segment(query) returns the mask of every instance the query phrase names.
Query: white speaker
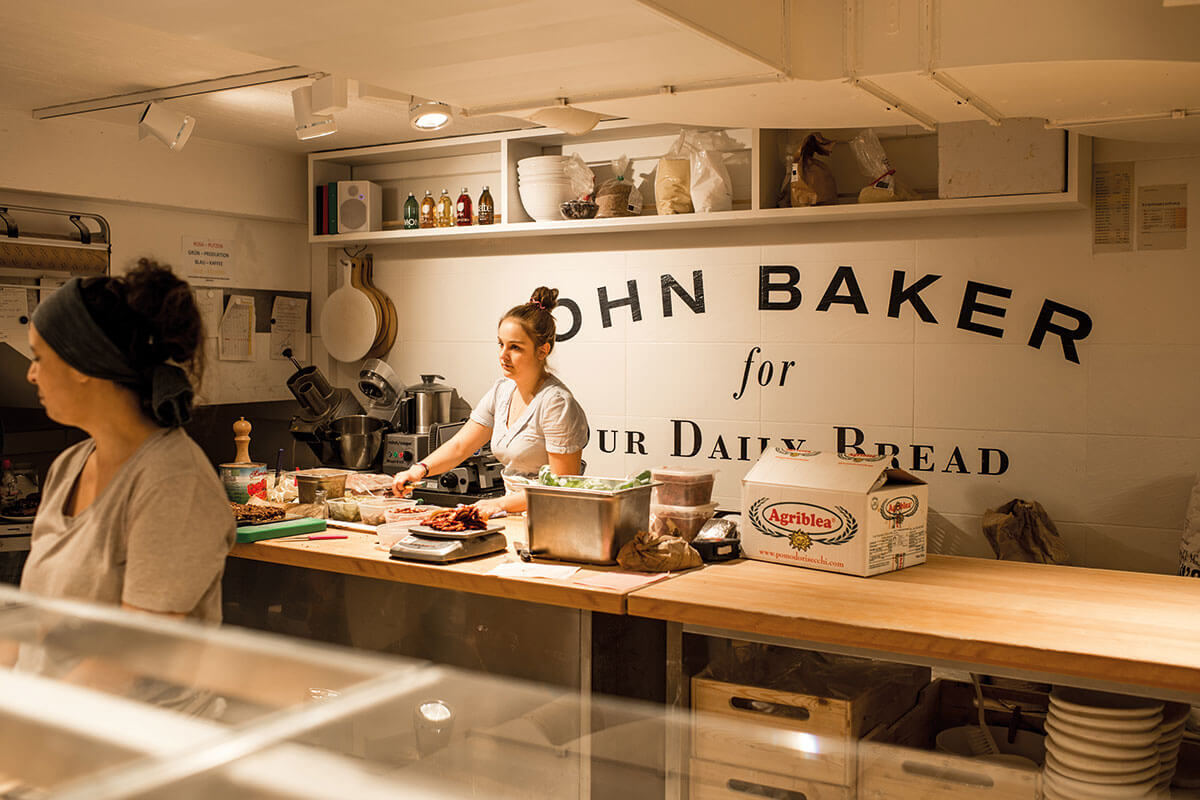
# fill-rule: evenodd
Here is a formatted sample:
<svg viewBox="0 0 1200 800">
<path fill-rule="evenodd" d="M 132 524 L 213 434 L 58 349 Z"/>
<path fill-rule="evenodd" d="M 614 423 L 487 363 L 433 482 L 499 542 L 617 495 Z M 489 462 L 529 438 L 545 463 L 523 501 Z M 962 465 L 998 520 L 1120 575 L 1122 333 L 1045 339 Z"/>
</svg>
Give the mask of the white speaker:
<svg viewBox="0 0 1200 800">
<path fill-rule="evenodd" d="M 350 233 L 382 230 L 382 215 L 381 186 L 369 181 L 338 181 L 337 186 L 337 233 Z"/>
</svg>

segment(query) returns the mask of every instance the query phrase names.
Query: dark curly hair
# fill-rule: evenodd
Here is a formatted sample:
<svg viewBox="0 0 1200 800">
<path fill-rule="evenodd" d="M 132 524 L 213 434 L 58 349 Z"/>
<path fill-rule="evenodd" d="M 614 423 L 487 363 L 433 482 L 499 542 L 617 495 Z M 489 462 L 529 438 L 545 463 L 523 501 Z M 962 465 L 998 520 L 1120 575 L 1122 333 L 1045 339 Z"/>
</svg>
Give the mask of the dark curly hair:
<svg viewBox="0 0 1200 800">
<path fill-rule="evenodd" d="M 107 337 L 125 356 L 136 371 L 148 374 L 152 367 L 167 362 L 176 364 L 187 372 L 194 386 L 199 384 L 203 371 L 203 323 L 189 284 L 175 275 L 169 267 L 144 257 L 139 259 L 135 268 L 124 276 L 88 278 L 81 282 L 81 294 L 91 316 Z M 148 415 L 154 417 L 150 405 L 150 386 L 148 380 L 128 387 L 137 392 Z"/>
</svg>

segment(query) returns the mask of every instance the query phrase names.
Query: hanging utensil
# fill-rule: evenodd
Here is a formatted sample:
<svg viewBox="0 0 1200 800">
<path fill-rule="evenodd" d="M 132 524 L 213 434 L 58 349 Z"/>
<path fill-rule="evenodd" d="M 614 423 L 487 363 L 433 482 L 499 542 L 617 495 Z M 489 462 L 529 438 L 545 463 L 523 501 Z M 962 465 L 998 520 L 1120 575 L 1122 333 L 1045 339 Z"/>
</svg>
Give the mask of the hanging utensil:
<svg viewBox="0 0 1200 800">
<path fill-rule="evenodd" d="M 325 347 L 330 356 L 339 361 L 346 362 L 358 361 L 364 357 L 374 342 L 377 332 L 375 308 L 366 294 L 351 284 L 351 260 L 343 258 L 338 260 L 342 279 L 341 286 L 332 293 L 326 301 L 321 316 L 321 333 Z"/>
</svg>

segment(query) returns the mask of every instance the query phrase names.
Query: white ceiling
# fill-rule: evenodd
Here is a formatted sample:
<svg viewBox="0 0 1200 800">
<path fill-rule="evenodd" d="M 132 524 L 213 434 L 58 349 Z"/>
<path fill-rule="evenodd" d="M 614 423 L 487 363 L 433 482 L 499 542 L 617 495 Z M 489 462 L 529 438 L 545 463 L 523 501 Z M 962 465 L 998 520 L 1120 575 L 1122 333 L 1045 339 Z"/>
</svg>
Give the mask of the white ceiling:
<svg viewBox="0 0 1200 800">
<path fill-rule="evenodd" d="M 459 0 L 449 5 L 400 0 L 170 0 L 0 0 L 0 110 L 28 113 L 34 108 L 291 65 L 448 102 L 457 108 L 503 115 L 460 116 L 436 137 L 528 126 L 519 117 L 559 97 L 604 114 L 653 121 L 747 127 L 841 128 L 910 123 L 911 119 L 845 79 L 859 77 L 937 123 L 982 118 L 934 83 L 927 74 L 932 69 L 957 81 L 1004 116 L 1077 121 L 1194 109 L 1186 119 L 1082 126 L 1079 131 L 1123 138 L 1195 142 L 1200 133 L 1200 7 L 1164 8 L 1160 0 L 738 0 L 608 0 L 590 5 L 549 0 Z M 351 98 L 334 135 L 306 142 L 295 140 L 290 95 L 301 80 L 168 101 L 169 106 L 197 117 L 195 136 L 298 152 L 421 139 L 408 125 L 405 102 Z M 90 113 L 91 118 L 135 125 L 139 107 Z"/>
</svg>

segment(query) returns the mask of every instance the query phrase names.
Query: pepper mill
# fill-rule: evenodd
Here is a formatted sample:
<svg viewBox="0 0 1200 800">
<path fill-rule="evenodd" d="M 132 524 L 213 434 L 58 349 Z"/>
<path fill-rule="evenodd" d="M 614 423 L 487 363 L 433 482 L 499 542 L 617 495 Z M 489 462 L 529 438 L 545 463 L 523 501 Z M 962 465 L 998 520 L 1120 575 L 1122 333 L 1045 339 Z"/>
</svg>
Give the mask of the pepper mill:
<svg viewBox="0 0 1200 800">
<path fill-rule="evenodd" d="M 237 422 L 233 423 L 234 441 L 236 449 L 234 464 L 247 464 L 252 463 L 249 455 L 249 451 L 251 424 L 242 417 Z"/>
</svg>

